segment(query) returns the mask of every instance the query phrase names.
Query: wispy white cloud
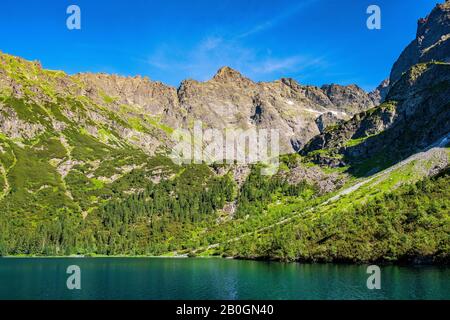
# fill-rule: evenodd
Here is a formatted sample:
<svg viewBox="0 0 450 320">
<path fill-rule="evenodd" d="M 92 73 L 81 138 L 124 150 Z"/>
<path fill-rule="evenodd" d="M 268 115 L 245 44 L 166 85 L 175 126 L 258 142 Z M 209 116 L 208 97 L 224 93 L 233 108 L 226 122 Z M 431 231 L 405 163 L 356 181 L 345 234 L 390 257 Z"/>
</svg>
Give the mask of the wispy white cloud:
<svg viewBox="0 0 450 320">
<path fill-rule="evenodd" d="M 311 68 L 317 68 L 321 69 L 325 68 L 327 64 L 325 60 L 321 57 L 317 58 L 310 57 L 305 55 L 298 55 L 294 56 L 290 56 L 282 58 L 269 58 L 260 62 L 253 69 L 254 73 L 259 74 L 271 74 L 277 72 L 300 72 L 306 69 Z"/>
<path fill-rule="evenodd" d="M 290 56 L 292 57 L 280 58 L 276 59 L 270 58 L 266 60 L 261 62 L 259 65 L 254 68 L 254 72 L 258 73 L 265 74 L 281 71 L 290 70 L 295 67 L 299 65 L 299 63 L 303 58 L 299 56 Z"/>
<path fill-rule="evenodd" d="M 250 28 L 246 31 L 241 33 L 236 36 L 236 39 L 240 39 L 262 32 L 272 28 L 278 25 L 284 21 L 292 17 L 296 14 L 301 10 L 313 3 L 317 2 L 319 0 L 306 0 L 299 3 L 288 8 L 284 11 L 278 15 L 266 21 L 263 21 L 257 24 Z"/>
</svg>

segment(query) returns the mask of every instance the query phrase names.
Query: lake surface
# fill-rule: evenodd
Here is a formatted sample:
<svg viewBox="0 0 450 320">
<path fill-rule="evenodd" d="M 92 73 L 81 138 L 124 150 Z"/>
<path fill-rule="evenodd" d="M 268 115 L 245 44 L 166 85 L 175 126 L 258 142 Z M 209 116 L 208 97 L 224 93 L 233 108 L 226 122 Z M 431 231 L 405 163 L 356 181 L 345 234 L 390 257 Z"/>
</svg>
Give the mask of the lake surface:
<svg viewBox="0 0 450 320">
<path fill-rule="evenodd" d="M 0 299 L 450 299 L 450 268 L 426 266 L 415 267 L 381 266 L 381 290 L 369 290 L 365 284 L 369 276 L 366 272 L 367 266 L 324 264 L 291 264 L 221 259 L 122 258 L 51 258 L 47 259 L 35 258 L 2 258 L 0 262 Z M 66 280 L 70 275 L 65 272 L 70 265 L 79 265 L 81 272 L 81 290 L 67 290 Z"/>
</svg>

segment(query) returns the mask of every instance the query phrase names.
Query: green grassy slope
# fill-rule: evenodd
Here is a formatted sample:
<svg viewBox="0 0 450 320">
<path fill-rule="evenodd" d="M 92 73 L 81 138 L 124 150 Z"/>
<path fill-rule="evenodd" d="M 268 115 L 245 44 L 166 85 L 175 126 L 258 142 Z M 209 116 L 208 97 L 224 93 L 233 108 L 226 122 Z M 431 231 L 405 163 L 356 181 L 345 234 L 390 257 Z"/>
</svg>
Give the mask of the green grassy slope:
<svg viewBox="0 0 450 320">
<path fill-rule="evenodd" d="M 365 189 L 350 197 L 344 197 L 334 203 L 316 208 L 313 212 L 298 216 L 288 223 L 277 225 L 272 228 L 251 234 L 239 240 L 215 248 L 216 252 L 247 258 L 256 258 L 277 259 L 291 261 L 315 261 L 328 262 L 335 261 L 350 262 L 391 261 L 404 262 L 435 262 L 448 263 L 450 251 L 450 176 L 448 170 L 438 177 L 425 179 L 410 185 L 406 184 L 393 191 L 385 190 Z M 364 196 L 371 192 L 372 196 Z"/>
</svg>

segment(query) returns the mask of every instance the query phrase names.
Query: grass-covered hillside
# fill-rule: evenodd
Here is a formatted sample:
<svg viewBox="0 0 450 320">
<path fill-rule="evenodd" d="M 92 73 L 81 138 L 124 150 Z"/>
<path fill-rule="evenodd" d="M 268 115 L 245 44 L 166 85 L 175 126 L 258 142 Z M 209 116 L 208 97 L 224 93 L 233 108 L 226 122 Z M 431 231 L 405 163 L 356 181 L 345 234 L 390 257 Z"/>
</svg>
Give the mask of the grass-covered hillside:
<svg viewBox="0 0 450 320">
<path fill-rule="evenodd" d="M 222 244 L 214 252 L 245 258 L 263 258 L 287 261 L 348 262 L 391 262 L 416 263 L 449 263 L 450 252 L 450 172 L 448 168 L 436 177 L 423 179 L 413 184 L 406 184 L 393 188 L 399 182 L 397 173 L 389 177 L 387 181 L 361 189 L 332 203 L 327 203 L 295 216 L 288 222 L 279 224 L 267 229 L 262 229 L 231 242 Z"/>
</svg>

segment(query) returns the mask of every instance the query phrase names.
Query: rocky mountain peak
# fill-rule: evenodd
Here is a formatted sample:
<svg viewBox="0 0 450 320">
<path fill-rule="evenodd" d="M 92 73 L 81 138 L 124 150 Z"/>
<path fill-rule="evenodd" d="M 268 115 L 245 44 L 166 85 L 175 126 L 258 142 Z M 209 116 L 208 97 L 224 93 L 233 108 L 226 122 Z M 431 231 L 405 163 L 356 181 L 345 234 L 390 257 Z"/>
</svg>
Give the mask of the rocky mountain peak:
<svg viewBox="0 0 450 320">
<path fill-rule="evenodd" d="M 248 79 L 244 77 L 241 73 L 227 66 L 223 66 L 225 67 L 220 68 L 217 72 L 213 78 L 213 80 L 220 81 L 229 81 L 244 80 L 248 80 Z"/>
<path fill-rule="evenodd" d="M 426 18 L 419 19 L 416 37 L 404 50 L 394 65 L 390 75 L 390 83 L 392 85 L 399 80 L 403 73 L 410 69 L 414 64 L 436 61 L 449 62 L 450 50 L 450 2 L 446 1 L 445 3 L 437 5 Z"/>
<path fill-rule="evenodd" d="M 328 85 L 323 85 L 321 89 L 328 97 L 332 103 L 338 107 L 341 112 L 353 113 L 366 109 L 373 107 L 378 104 L 378 101 L 373 101 L 369 95 L 362 89 L 356 85 L 353 84 L 345 86 L 336 84 L 330 84 Z M 365 108 L 361 108 L 361 106 L 365 106 Z"/>
<path fill-rule="evenodd" d="M 299 88 L 300 85 L 299 84 L 295 79 L 291 78 L 282 78 L 281 77 L 280 82 L 287 86 L 291 88 Z"/>
<path fill-rule="evenodd" d="M 390 83 L 389 79 L 385 79 L 379 84 L 375 90 L 369 93 L 369 95 L 373 101 L 380 103 L 384 102 L 387 95 L 390 87 Z"/>
</svg>

